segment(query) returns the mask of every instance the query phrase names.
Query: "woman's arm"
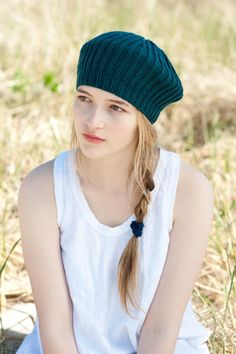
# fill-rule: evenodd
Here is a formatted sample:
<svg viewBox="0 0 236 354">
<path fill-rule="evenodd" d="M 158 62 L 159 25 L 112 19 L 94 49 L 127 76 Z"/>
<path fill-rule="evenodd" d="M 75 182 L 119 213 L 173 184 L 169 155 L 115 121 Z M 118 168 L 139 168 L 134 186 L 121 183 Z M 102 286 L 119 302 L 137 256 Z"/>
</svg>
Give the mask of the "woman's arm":
<svg viewBox="0 0 236 354">
<path fill-rule="evenodd" d="M 54 159 L 37 167 L 28 174 L 24 179 L 20 187 L 18 197 L 18 209 L 23 252 L 24 261 L 30 279 L 33 295 L 38 317 L 41 341 L 43 346 L 44 354 L 78 354 L 73 333 L 72 320 L 72 306 L 62 263 L 60 251 L 59 229 L 56 221 L 57 217 L 57 212 L 54 195 L 53 174 L 53 167 Z"/>
<path fill-rule="evenodd" d="M 201 172 L 189 165 L 181 174 L 181 183 L 178 184 L 177 194 L 176 198 L 179 200 L 174 222 L 173 227 L 170 233 L 170 242 L 166 262 L 153 301 L 151 305 L 141 332 L 137 354 L 173 354 L 185 309 L 192 292 L 196 278 L 201 268 L 204 257 L 206 252 L 213 214 L 214 196 L 212 186 L 208 179 Z"/>
</svg>

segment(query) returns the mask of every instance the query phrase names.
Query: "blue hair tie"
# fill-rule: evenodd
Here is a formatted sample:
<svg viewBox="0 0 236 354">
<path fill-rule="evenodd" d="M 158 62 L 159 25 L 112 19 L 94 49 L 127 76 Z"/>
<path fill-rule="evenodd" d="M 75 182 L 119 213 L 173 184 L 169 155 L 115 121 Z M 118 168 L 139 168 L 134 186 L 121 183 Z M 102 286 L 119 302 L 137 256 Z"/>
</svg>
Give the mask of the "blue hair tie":
<svg viewBox="0 0 236 354">
<path fill-rule="evenodd" d="M 134 220 L 135 221 L 132 221 L 130 225 L 132 230 L 135 237 L 140 237 L 142 235 L 142 231 L 144 226 L 144 223 L 142 222 L 138 222 Z"/>
</svg>

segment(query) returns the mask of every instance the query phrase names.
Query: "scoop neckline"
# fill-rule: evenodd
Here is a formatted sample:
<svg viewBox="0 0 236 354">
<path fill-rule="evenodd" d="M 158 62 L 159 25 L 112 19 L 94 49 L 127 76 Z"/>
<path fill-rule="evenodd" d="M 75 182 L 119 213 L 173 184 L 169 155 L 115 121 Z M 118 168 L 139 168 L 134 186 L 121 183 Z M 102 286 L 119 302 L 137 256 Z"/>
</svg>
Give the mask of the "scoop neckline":
<svg viewBox="0 0 236 354">
<path fill-rule="evenodd" d="M 74 197 L 81 212 L 91 227 L 101 234 L 105 236 L 114 236 L 122 234 L 126 232 L 131 231 L 130 223 L 134 220 L 136 220 L 135 214 L 130 215 L 123 223 L 114 227 L 109 226 L 100 222 L 96 217 L 92 211 L 82 190 L 80 181 L 77 175 L 76 170 L 75 158 L 76 154 L 76 148 L 67 151 L 68 157 L 68 167 L 70 179 Z M 151 192 L 151 200 L 148 206 L 148 210 L 149 209 L 159 189 L 166 164 L 166 155 L 167 151 L 162 147 L 158 146 L 160 150 L 159 158 L 153 177 L 155 185 L 154 189 Z M 148 214 L 144 218 L 144 223 L 145 225 L 145 220 Z"/>
</svg>

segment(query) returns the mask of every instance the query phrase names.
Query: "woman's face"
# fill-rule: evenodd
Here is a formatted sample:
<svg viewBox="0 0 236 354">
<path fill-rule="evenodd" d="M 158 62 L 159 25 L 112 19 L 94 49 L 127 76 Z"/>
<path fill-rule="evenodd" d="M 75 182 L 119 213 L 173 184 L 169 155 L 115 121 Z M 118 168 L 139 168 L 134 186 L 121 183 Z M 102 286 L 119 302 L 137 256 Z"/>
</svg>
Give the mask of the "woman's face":
<svg viewBox="0 0 236 354">
<path fill-rule="evenodd" d="M 133 151 L 136 146 L 137 136 L 138 130 L 137 119 L 134 106 L 114 94 L 92 86 L 81 85 L 77 89 L 73 106 L 73 116 L 76 133 L 83 154 L 89 158 L 98 158 L 120 152 L 129 153 L 129 151 Z M 95 135 L 105 140 L 103 142 L 97 143 L 86 140 L 83 134 Z"/>
</svg>

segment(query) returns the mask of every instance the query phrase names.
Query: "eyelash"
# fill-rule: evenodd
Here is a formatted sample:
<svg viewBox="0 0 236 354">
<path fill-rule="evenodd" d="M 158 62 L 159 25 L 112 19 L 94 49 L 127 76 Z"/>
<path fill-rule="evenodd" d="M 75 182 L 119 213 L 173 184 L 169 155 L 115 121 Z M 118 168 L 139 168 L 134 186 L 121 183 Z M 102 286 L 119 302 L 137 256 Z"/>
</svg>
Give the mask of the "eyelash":
<svg viewBox="0 0 236 354">
<path fill-rule="evenodd" d="M 120 113 L 123 112 L 125 112 L 125 110 L 118 106 L 113 104 L 113 105 L 110 106 L 116 107 L 120 109 L 121 109 L 121 111 L 115 110 L 113 110 L 119 113 L 120 111 Z M 79 95 L 81 96 L 77 96 L 77 98 L 88 98 L 85 96 Z M 87 102 L 85 101 L 81 100 L 83 101 L 81 102 Z"/>
</svg>

